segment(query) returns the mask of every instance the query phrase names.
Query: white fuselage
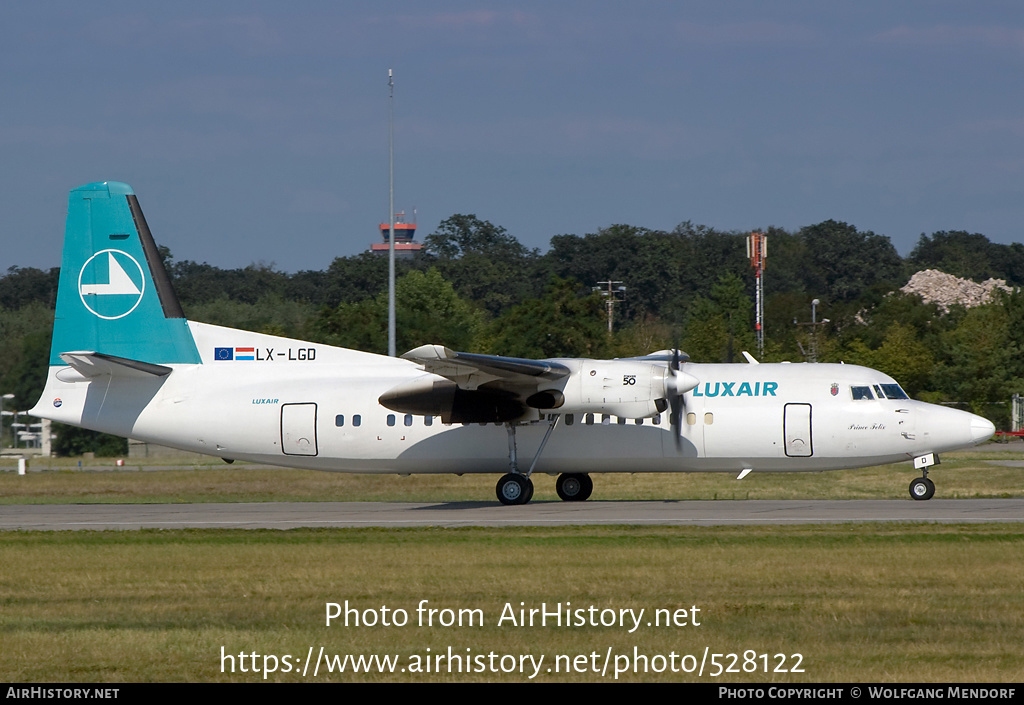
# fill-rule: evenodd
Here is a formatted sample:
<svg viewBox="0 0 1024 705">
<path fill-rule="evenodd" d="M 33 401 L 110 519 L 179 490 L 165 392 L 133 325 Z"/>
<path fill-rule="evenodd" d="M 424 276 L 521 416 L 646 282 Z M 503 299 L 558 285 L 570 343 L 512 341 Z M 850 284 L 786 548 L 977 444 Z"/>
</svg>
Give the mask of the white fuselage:
<svg viewBox="0 0 1024 705">
<path fill-rule="evenodd" d="M 509 470 L 508 433 L 504 424 L 442 424 L 440 417 L 408 415 L 385 409 L 377 400 L 387 390 L 426 374 L 421 366 L 405 360 L 189 322 L 203 364 L 169 365 L 174 372 L 164 377 L 106 375 L 85 379 L 66 367 L 51 367 L 47 388 L 34 412 L 41 416 L 120 435 L 220 457 L 317 470 L 380 473 L 501 473 Z M 852 398 L 851 387 L 896 384 L 891 378 L 865 367 L 830 364 L 685 364 L 685 370 L 701 382 L 684 396 L 681 443 L 676 444 L 668 413 L 637 419 L 586 413 L 562 413 L 536 466 L 537 473 L 728 471 L 817 471 L 888 463 L 972 445 L 991 436 L 992 424 L 972 414 L 908 399 Z M 528 467 L 549 425 L 548 415 L 516 427 L 519 462 Z"/>
</svg>

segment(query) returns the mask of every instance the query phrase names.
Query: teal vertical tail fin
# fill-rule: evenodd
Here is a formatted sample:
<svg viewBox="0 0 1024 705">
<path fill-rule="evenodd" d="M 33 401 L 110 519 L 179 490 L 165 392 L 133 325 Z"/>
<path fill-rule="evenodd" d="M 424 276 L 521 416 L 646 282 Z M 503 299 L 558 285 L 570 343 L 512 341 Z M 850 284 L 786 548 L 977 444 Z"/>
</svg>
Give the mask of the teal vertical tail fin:
<svg viewBox="0 0 1024 705">
<path fill-rule="evenodd" d="M 156 364 L 201 362 L 200 357 L 180 305 L 136 197 L 129 185 L 112 181 L 84 185 L 71 191 L 59 282 L 50 365 L 64 365 L 59 354 L 75 351 L 88 351 Z"/>
</svg>

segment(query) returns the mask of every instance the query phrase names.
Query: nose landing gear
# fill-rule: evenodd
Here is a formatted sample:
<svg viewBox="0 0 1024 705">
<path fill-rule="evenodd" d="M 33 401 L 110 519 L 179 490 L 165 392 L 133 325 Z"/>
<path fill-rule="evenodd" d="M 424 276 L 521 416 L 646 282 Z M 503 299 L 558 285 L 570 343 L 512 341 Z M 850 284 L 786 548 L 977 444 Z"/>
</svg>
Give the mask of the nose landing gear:
<svg viewBox="0 0 1024 705">
<path fill-rule="evenodd" d="M 910 483 L 909 490 L 911 497 L 915 500 L 927 500 L 932 498 L 935 492 L 935 485 L 927 476 L 929 467 L 938 463 L 940 459 L 933 453 L 930 453 L 914 458 L 914 462 L 915 468 L 922 470 L 922 477 L 916 478 Z"/>
<path fill-rule="evenodd" d="M 934 495 L 935 489 L 934 483 L 925 476 L 924 477 L 916 478 L 910 483 L 909 490 L 911 497 L 915 500 L 928 500 Z"/>
</svg>

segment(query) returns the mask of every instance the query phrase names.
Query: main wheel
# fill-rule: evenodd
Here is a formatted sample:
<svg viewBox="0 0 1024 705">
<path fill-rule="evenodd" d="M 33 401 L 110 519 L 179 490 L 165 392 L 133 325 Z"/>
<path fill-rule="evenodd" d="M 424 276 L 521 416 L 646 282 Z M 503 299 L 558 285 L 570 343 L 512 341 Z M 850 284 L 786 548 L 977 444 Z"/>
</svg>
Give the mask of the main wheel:
<svg viewBox="0 0 1024 705">
<path fill-rule="evenodd" d="M 533 491 L 533 487 L 532 483 L 529 479 L 522 475 L 514 473 L 508 473 L 500 478 L 496 486 L 496 494 L 499 501 L 505 505 L 512 505 L 525 504 L 532 497 Z"/>
<path fill-rule="evenodd" d="M 935 489 L 934 483 L 928 478 L 925 477 L 916 478 L 910 483 L 909 490 L 911 497 L 915 500 L 928 500 L 934 495 Z"/>
<path fill-rule="evenodd" d="M 590 495 L 593 489 L 593 485 L 592 481 L 586 473 L 563 473 L 556 479 L 556 491 L 559 497 L 564 501 L 585 501 Z"/>
</svg>

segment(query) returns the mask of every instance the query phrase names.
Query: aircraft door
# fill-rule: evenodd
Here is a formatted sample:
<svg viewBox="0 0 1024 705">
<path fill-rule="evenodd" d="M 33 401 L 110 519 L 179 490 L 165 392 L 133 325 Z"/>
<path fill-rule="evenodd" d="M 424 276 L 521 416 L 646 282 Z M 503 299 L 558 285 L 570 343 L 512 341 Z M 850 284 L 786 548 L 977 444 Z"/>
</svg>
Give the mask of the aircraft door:
<svg viewBox="0 0 1024 705">
<path fill-rule="evenodd" d="M 785 454 L 789 457 L 810 457 L 813 453 L 811 415 L 811 405 L 804 403 L 789 403 L 784 406 L 784 428 Z"/>
<path fill-rule="evenodd" d="M 313 403 L 294 403 L 281 405 L 281 440 L 283 453 L 289 455 L 314 456 L 318 455 L 316 429 L 317 404 Z"/>
</svg>

